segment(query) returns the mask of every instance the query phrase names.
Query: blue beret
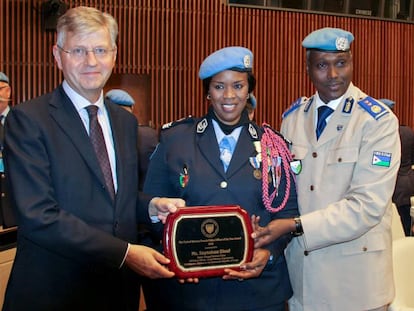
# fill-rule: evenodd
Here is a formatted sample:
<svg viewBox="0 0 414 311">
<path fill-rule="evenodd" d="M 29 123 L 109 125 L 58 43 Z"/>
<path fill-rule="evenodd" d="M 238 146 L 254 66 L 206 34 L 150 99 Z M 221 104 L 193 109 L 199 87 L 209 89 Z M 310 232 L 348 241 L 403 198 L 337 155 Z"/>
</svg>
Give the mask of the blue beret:
<svg viewBox="0 0 414 311">
<path fill-rule="evenodd" d="M 389 107 L 390 109 L 394 109 L 393 108 L 395 104 L 395 102 L 389 99 L 379 99 L 379 101 L 383 103 Z"/>
<path fill-rule="evenodd" d="M 225 70 L 233 70 L 249 72 L 252 71 L 253 61 L 253 53 L 249 49 L 242 47 L 236 46 L 231 47 L 227 47 L 216 51 L 208 56 L 203 62 L 200 67 L 199 72 L 199 77 L 203 80 L 207 78 L 211 77 Z"/>
<path fill-rule="evenodd" d="M 5 83 L 9 84 L 9 79 L 6 74 L 5 74 L 2 72 L 0 72 L 0 82 L 7 82 Z"/>
<path fill-rule="evenodd" d="M 133 98 L 125 91 L 120 89 L 112 89 L 106 93 L 105 97 L 109 99 L 114 103 L 123 106 L 133 106 L 135 102 Z"/>
<path fill-rule="evenodd" d="M 324 28 L 311 32 L 302 42 L 302 46 L 307 49 L 313 49 L 323 51 L 333 52 L 337 52 L 348 51 L 350 48 L 350 44 L 354 39 L 353 34 L 349 32 L 342 29 L 336 28 Z"/>
</svg>

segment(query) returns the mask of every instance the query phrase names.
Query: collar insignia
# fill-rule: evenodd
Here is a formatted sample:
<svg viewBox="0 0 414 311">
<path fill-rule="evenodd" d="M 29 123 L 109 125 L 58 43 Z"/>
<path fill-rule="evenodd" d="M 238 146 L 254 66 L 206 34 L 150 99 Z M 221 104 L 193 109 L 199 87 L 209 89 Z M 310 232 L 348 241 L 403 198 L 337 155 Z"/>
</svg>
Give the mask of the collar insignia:
<svg viewBox="0 0 414 311">
<path fill-rule="evenodd" d="M 204 132 L 208 125 L 208 122 L 206 118 L 204 118 L 204 119 L 200 121 L 197 125 L 197 133 L 204 133 Z"/>
<path fill-rule="evenodd" d="M 355 100 L 351 97 L 350 97 L 346 99 L 343 107 L 342 112 L 347 114 L 351 113 L 353 107 L 354 101 Z"/>
<path fill-rule="evenodd" d="M 258 138 L 258 136 L 256 128 L 250 123 L 249 124 L 248 130 L 252 138 L 257 140 Z"/>
</svg>

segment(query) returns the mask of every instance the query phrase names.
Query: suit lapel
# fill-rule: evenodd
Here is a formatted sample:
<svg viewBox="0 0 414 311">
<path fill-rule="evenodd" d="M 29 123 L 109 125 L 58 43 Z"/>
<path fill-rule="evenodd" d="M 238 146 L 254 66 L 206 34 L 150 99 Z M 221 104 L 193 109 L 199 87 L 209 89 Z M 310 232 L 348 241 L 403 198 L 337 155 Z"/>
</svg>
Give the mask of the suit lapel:
<svg viewBox="0 0 414 311">
<path fill-rule="evenodd" d="M 220 175 L 225 176 L 223 165 L 220 159 L 218 143 L 216 137 L 213 126 L 210 120 L 204 132 L 197 135 L 197 143 L 201 153 L 202 153 L 205 158 L 211 165 Z"/>
<path fill-rule="evenodd" d="M 316 112 L 315 111 L 316 103 L 315 105 L 314 100 L 311 101 L 305 108 L 304 118 L 305 118 L 304 122 L 305 130 L 305 135 L 307 136 L 307 140 L 311 142 L 313 146 L 314 145 L 318 143 L 318 142 L 316 138 L 316 132 L 315 121 L 314 117 Z M 299 123 L 298 126 L 300 126 Z"/>
<path fill-rule="evenodd" d="M 61 85 L 55 90 L 49 106 L 51 116 L 61 128 L 61 129 L 73 143 L 91 170 L 104 185 L 104 178 L 88 135 L 83 123 L 71 100 L 66 95 Z"/>
<path fill-rule="evenodd" d="M 228 178 L 235 173 L 249 161 L 249 157 L 256 156 L 256 151 L 254 147 L 252 139 L 247 131 L 246 125 L 244 126 L 241 132 L 235 149 L 229 166 L 227 172 Z"/>
<path fill-rule="evenodd" d="M 105 105 L 108 112 L 110 124 L 111 124 L 112 133 L 114 144 L 115 157 L 116 161 L 117 182 L 118 186 L 116 198 L 117 197 L 121 196 L 124 188 L 125 177 L 124 179 L 125 173 L 123 164 L 121 163 L 125 163 L 122 158 L 126 153 L 124 141 L 126 139 L 122 139 L 131 135 L 131 134 L 125 132 L 125 127 L 122 123 L 119 112 L 113 106 L 109 105 L 107 101 L 105 101 Z"/>
</svg>

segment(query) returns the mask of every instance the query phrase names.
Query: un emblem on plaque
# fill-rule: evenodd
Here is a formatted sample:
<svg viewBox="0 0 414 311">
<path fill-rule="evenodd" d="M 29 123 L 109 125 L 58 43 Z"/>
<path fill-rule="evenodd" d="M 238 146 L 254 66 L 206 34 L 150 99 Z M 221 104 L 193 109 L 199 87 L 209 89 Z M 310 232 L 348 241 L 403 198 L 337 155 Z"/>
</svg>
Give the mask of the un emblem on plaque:
<svg viewBox="0 0 414 311">
<path fill-rule="evenodd" d="M 204 221 L 203 221 L 201 226 L 201 230 L 203 234 L 206 238 L 212 238 L 216 236 L 218 234 L 219 230 L 219 226 L 217 222 L 213 219 L 208 219 Z"/>
<path fill-rule="evenodd" d="M 252 229 L 249 216 L 245 210 L 236 205 L 224 206 L 201 206 L 180 208 L 174 213 L 168 215 L 164 229 L 163 243 L 165 255 L 171 260 L 169 267 L 179 278 L 204 277 L 220 276 L 224 274 L 224 269 L 228 268 L 238 270 L 241 264 L 252 260 L 254 242 L 251 237 Z"/>
</svg>

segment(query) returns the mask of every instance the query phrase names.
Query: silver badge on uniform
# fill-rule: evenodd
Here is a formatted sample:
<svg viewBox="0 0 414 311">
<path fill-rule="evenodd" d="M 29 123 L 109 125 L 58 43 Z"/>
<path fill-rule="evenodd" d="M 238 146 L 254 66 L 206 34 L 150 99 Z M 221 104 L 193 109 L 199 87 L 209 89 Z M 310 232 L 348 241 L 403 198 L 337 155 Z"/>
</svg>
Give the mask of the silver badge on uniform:
<svg viewBox="0 0 414 311">
<path fill-rule="evenodd" d="M 248 130 L 250 134 L 253 139 L 258 139 L 258 135 L 256 130 L 254 126 L 251 124 L 249 124 L 249 126 Z"/>
<path fill-rule="evenodd" d="M 203 133 L 207 127 L 208 126 L 208 122 L 206 118 L 204 118 L 204 119 L 200 121 L 197 125 L 197 133 Z"/>
</svg>

